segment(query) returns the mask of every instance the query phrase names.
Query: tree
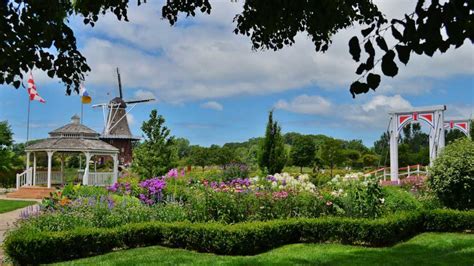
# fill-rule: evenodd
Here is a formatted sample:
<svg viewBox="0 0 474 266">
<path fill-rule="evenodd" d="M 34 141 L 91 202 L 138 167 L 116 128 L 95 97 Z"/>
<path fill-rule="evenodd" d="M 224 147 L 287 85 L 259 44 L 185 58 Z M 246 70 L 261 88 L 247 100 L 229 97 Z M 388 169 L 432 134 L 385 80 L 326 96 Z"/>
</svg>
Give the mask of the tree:
<svg viewBox="0 0 474 266">
<path fill-rule="evenodd" d="M 342 148 L 343 142 L 340 140 L 330 138 L 325 141 L 322 146 L 320 152 L 320 156 L 323 161 L 326 165 L 330 167 L 330 172 L 332 178 L 333 175 L 333 168 L 344 161 L 343 150 Z"/>
<path fill-rule="evenodd" d="M 301 32 L 306 33 L 314 44 L 316 52 L 324 52 L 328 50 L 332 36 L 340 30 L 358 23 L 370 26 L 362 31 L 364 48 L 369 58 L 359 66 L 355 73 L 363 76 L 351 85 L 350 92 L 354 95 L 376 89 L 380 83 L 381 77 L 372 71 L 379 60 L 375 61 L 375 51 L 372 42 L 376 42 L 378 47 L 385 53 L 380 59 L 383 75 L 394 77 L 398 72 L 398 68 L 394 61 L 396 54 L 402 63 L 407 64 L 413 52 L 432 56 L 438 49 L 442 54 L 452 46 L 459 48 L 466 39 L 474 40 L 471 24 L 471 13 L 474 8 L 474 2 L 466 0 L 450 0 L 443 4 L 433 0 L 429 6 L 425 6 L 425 0 L 418 0 L 415 10 L 403 18 L 387 20 L 371 0 L 337 1 L 326 0 L 320 1 L 301 0 L 297 1 L 273 1 L 271 5 L 264 1 L 245 1 L 242 12 L 233 18 L 236 24 L 235 33 L 250 37 L 253 49 L 265 49 L 278 50 L 294 44 L 296 35 Z M 106 0 L 98 1 L 88 0 L 62 1 L 46 0 L 38 1 L 15 0 L 0 2 L 0 28 L 3 35 L 0 44 L 0 54 L 9 60 L 0 60 L 0 84 L 11 84 L 18 88 L 25 73 L 34 68 L 42 69 L 51 77 L 57 77 L 66 85 L 68 94 L 73 89 L 77 91 L 85 73 L 91 70 L 82 54 L 77 50 L 75 34 L 68 25 L 70 16 L 82 17 L 84 24 L 93 26 L 99 21 L 99 15 L 111 12 L 120 20 L 127 20 L 128 0 Z M 189 16 L 196 16 L 196 11 L 209 14 L 212 8 L 209 0 L 174 0 L 163 3 L 161 16 L 174 26 L 181 12 Z M 360 61 L 360 40 L 355 35 L 349 42 L 350 52 L 355 61 Z M 385 32 L 390 30 L 397 41 L 390 50 L 384 38 Z M 137 0 L 138 6 L 147 0 Z M 367 76 L 366 82 L 358 81 Z"/>
<path fill-rule="evenodd" d="M 170 135 L 170 131 L 165 125 L 164 127 L 165 120 L 162 116 L 157 114 L 157 109 L 151 111 L 150 118 L 148 121 L 144 121 L 141 128 L 145 135 L 145 140 L 138 147 L 134 149 L 134 160 L 132 166 L 133 170 L 144 178 L 149 178 L 165 174 L 170 169 L 176 166 L 177 160 L 177 152 L 174 141 L 174 137 Z"/>
<path fill-rule="evenodd" d="M 311 137 L 307 136 L 299 136 L 294 139 L 290 155 L 293 165 L 300 167 L 300 172 L 303 172 L 302 168 L 306 166 L 311 166 L 311 165 L 315 158 L 316 148 L 314 143 Z"/>
<path fill-rule="evenodd" d="M 216 164 L 221 166 L 225 169 L 226 169 L 226 165 L 232 162 L 236 161 L 236 154 L 235 150 L 229 147 L 224 145 L 224 146 L 218 149 L 216 155 L 215 153 L 216 160 Z"/>
<path fill-rule="evenodd" d="M 446 142 L 445 140 L 446 144 L 447 144 L 451 143 L 457 139 L 463 138 L 467 136 L 464 133 L 457 129 L 452 129 L 454 130 L 445 130 L 445 134 Z"/>
<path fill-rule="evenodd" d="M 455 140 L 452 144 L 447 145 L 439 156 L 438 156 L 429 170 L 430 174 L 430 178 L 428 183 L 431 189 L 433 190 L 444 205 L 450 208 L 460 209 L 465 210 L 474 209 L 474 143 L 466 138 Z"/>
<path fill-rule="evenodd" d="M 389 144 L 390 136 L 388 132 L 385 132 L 381 135 L 380 139 L 374 142 L 374 152 L 381 157 L 381 164 L 384 165 L 388 162 L 387 161 L 390 145 Z"/>
<path fill-rule="evenodd" d="M 205 167 L 206 166 L 211 164 L 210 159 L 211 159 L 210 152 L 209 148 L 202 147 L 197 145 L 195 146 L 191 146 L 191 150 L 189 160 L 190 163 L 194 165 L 202 167 L 203 172 Z"/>
<path fill-rule="evenodd" d="M 13 134 L 7 121 L 2 121 L 4 122 L 0 122 L 0 172 L 9 172 L 13 170 L 19 163 L 19 159 L 12 150 L 13 140 Z"/>
<path fill-rule="evenodd" d="M 379 160 L 379 156 L 372 154 L 364 154 L 361 159 L 364 166 L 365 167 L 374 167 L 378 166 Z"/>
<path fill-rule="evenodd" d="M 189 140 L 188 140 L 184 138 L 176 138 L 174 141 L 179 159 L 182 159 L 188 156 L 189 156 L 191 149 Z"/>
<path fill-rule="evenodd" d="M 269 114 L 265 137 L 261 143 L 258 159 L 261 170 L 270 174 L 278 173 L 282 171 L 285 165 L 287 160 L 287 156 L 284 143 L 283 138 L 281 134 L 281 129 L 277 122 L 273 120 L 273 111 L 270 111 Z"/>
</svg>

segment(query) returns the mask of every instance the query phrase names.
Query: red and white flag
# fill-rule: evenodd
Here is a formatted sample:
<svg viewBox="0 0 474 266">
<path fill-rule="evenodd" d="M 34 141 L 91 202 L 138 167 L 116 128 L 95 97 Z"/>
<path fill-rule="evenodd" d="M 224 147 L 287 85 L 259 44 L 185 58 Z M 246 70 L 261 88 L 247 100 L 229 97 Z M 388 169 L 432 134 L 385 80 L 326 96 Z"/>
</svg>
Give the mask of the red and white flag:
<svg viewBox="0 0 474 266">
<path fill-rule="evenodd" d="M 27 90 L 29 95 L 30 101 L 36 100 L 42 103 L 43 103 L 47 102 L 41 97 L 39 95 L 36 89 L 32 74 L 30 72 L 30 76 L 28 80 L 28 88 Z"/>
</svg>

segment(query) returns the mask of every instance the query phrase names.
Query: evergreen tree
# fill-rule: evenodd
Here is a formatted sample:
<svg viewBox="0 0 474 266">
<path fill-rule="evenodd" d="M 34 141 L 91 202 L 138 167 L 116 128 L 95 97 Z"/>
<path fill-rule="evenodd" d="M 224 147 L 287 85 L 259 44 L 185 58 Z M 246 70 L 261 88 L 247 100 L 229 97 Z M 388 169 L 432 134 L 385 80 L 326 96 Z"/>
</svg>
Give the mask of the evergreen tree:
<svg viewBox="0 0 474 266">
<path fill-rule="evenodd" d="M 145 135 L 145 141 L 135 148 L 134 153 L 133 170 L 144 178 L 149 178 L 165 174 L 171 168 L 176 167 L 178 158 L 177 151 L 174 141 L 174 137 L 170 135 L 170 131 L 165 125 L 164 127 L 165 120 L 162 116 L 157 114 L 157 110 L 152 110 L 148 121 L 144 121 L 141 128 Z"/>
<path fill-rule="evenodd" d="M 261 170 L 270 174 L 278 173 L 282 171 L 286 163 L 287 159 L 287 155 L 285 149 L 284 142 L 283 138 L 281 134 L 281 129 L 277 122 L 273 120 L 273 111 L 270 111 L 266 130 L 265 137 L 261 143 L 258 159 L 259 166 Z"/>
</svg>

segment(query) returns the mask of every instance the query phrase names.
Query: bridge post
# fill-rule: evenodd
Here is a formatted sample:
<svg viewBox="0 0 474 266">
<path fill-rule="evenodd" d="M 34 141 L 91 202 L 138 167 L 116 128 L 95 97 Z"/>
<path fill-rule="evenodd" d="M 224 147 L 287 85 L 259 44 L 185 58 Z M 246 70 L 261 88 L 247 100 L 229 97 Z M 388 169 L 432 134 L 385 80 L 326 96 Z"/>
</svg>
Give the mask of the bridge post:
<svg viewBox="0 0 474 266">
<path fill-rule="evenodd" d="M 399 178 L 398 175 L 398 135 L 397 120 L 397 116 L 395 113 L 392 117 L 390 124 L 390 173 L 391 181 L 394 182 L 394 181 L 398 183 Z"/>
<path fill-rule="evenodd" d="M 444 112 L 442 111 L 437 111 L 439 115 L 437 115 L 438 120 L 439 119 L 436 124 L 438 128 L 439 137 L 437 150 L 437 154 L 438 156 L 445 146 L 445 139 L 444 120 Z"/>
</svg>

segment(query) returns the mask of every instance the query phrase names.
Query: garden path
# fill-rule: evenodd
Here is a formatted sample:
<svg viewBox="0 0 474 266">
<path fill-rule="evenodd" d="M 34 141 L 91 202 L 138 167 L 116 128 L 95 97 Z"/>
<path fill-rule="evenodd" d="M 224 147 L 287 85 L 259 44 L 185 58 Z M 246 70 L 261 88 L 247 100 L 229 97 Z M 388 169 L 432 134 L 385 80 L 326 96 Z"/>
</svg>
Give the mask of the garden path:
<svg viewBox="0 0 474 266">
<path fill-rule="evenodd" d="M 0 265 L 2 265 L 3 257 L 3 249 L 1 246 L 4 240 L 4 236 L 6 232 L 14 226 L 14 222 L 20 218 L 20 216 L 21 212 L 29 207 L 31 208 L 29 205 L 28 207 L 17 209 L 13 211 L 0 214 Z M 5 200 L 27 200 L 31 201 L 33 199 L 16 199 L 18 198 L 12 199 L 8 198 L 4 195 L 0 195 L 0 199 Z M 38 202 L 41 200 L 37 200 Z"/>
</svg>

